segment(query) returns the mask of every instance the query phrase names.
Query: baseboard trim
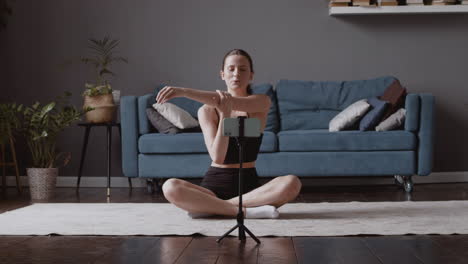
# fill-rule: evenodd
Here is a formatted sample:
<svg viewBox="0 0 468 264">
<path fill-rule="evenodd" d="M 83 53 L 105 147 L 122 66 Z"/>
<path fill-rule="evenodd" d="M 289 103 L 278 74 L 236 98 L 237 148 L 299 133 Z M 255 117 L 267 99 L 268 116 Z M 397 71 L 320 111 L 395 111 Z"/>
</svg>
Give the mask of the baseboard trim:
<svg viewBox="0 0 468 264">
<path fill-rule="evenodd" d="M 80 187 L 107 187 L 107 177 L 105 176 L 98 177 L 92 176 L 94 177 L 82 177 L 80 183 Z M 57 187 L 76 187 L 78 176 L 59 176 L 57 179 Z M 128 178 L 126 177 L 111 177 L 111 187 L 129 187 Z M 146 187 L 146 180 L 139 178 L 132 178 L 132 187 Z M 16 176 L 7 176 L 7 186 L 16 186 Z M 20 176 L 20 182 L 22 186 L 29 186 L 27 176 Z"/>
<path fill-rule="evenodd" d="M 342 177 L 338 178 L 328 177 L 313 178 L 315 177 L 305 178 L 301 178 L 304 186 L 340 186 L 363 185 L 384 185 L 393 184 L 393 177 Z M 429 183 L 445 183 L 468 182 L 468 171 L 461 171 L 459 172 L 434 172 L 427 176 L 417 176 L 413 177 L 413 182 L 416 184 Z M 107 177 L 102 177 L 82 177 L 80 185 L 82 187 L 107 187 Z M 77 176 L 59 176 L 57 180 L 57 187 L 76 187 L 77 180 Z M 127 177 L 111 177 L 111 187 L 129 187 Z M 132 187 L 146 187 L 146 180 L 141 178 L 132 178 Z M 16 180 L 14 176 L 7 176 L 7 186 L 16 186 Z M 28 186 L 27 176 L 21 176 L 20 181 L 22 186 Z"/>
</svg>

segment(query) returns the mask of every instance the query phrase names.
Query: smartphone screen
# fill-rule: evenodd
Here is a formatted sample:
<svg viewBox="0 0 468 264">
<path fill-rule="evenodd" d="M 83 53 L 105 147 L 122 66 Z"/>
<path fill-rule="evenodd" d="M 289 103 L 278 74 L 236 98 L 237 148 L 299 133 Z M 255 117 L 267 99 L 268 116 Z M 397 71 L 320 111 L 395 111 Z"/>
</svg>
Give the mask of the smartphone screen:
<svg viewBox="0 0 468 264">
<path fill-rule="evenodd" d="M 244 137 L 260 137 L 261 132 L 260 129 L 260 120 L 257 118 L 248 118 L 244 119 Z M 239 135 L 239 119 L 237 118 L 226 118 L 224 119 L 223 120 L 223 135 L 225 136 L 234 137 L 238 137 Z"/>
</svg>

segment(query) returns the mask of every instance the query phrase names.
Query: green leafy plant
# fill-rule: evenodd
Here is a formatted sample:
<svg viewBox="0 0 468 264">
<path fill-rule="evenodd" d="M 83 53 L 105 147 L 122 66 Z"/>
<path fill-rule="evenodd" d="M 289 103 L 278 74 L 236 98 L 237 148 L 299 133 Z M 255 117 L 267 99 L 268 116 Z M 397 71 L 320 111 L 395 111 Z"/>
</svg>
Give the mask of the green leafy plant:
<svg viewBox="0 0 468 264">
<path fill-rule="evenodd" d="M 91 109 L 78 110 L 73 106 L 68 104 L 68 98 L 72 95 L 67 92 L 64 97 L 60 97 L 55 101 L 48 103 L 44 105 L 37 102 L 31 106 L 21 107 L 20 114 L 20 131 L 24 136 L 30 151 L 32 155 L 33 167 L 38 168 L 52 168 L 58 166 L 61 160 L 64 167 L 70 159 L 70 153 L 57 153 L 56 144 L 59 133 L 76 121 L 80 120 L 82 115 Z"/>
<path fill-rule="evenodd" d="M 101 40 L 93 39 L 94 38 L 89 39 L 88 49 L 91 51 L 92 55 L 91 57 L 84 57 L 80 60 L 86 64 L 90 64 L 94 66 L 96 71 L 96 83 L 92 84 L 86 83 L 86 89 L 83 95 L 86 96 L 95 96 L 104 94 L 108 94 L 112 93 L 112 89 L 107 78 L 106 77 L 115 75 L 110 69 L 111 65 L 116 62 L 123 62 L 128 63 L 127 59 L 116 55 L 116 49 L 119 45 L 120 41 L 116 39 L 109 39 L 109 37 L 105 37 Z"/>
</svg>

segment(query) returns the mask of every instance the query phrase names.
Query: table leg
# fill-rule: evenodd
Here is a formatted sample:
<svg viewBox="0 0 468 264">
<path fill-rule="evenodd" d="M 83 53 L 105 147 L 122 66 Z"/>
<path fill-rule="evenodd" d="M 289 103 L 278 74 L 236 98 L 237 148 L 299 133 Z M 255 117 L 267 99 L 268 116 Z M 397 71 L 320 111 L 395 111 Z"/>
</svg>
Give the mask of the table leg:
<svg viewBox="0 0 468 264">
<path fill-rule="evenodd" d="M 128 177 L 128 180 L 129 188 L 132 189 L 132 181 L 131 177 Z M 122 138 L 121 131 L 121 124 L 119 124 L 118 127 L 119 133 L 119 137 Z"/>
<path fill-rule="evenodd" d="M 77 185 L 77 189 L 79 188 L 80 184 L 80 180 L 82 175 L 82 171 L 85 157 L 87 148 L 88 140 L 91 127 L 90 126 L 86 126 L 85 129 L 85 133 L 84 140 L 82 148 L 80 163 L 78 175 Z"/>
<path fill-rule="evenodd" d="M 7 167 L 5 156 L 5 151 L 4 144 L 1 144 L 1 156 L 2 160 L 1 161 L 3 174 L 2 177 L 2 191 L 3 195 L 6 195 L 6 165 Z"/>
<path fill-rule="evenodd" d="M 112 131 L 112 127 L 113 126 L 109 125 L 107 127 L 107 179 L 107 196 L 110 196 L 110 184 L 111 166 L 111 145 Z"/>
</svg>

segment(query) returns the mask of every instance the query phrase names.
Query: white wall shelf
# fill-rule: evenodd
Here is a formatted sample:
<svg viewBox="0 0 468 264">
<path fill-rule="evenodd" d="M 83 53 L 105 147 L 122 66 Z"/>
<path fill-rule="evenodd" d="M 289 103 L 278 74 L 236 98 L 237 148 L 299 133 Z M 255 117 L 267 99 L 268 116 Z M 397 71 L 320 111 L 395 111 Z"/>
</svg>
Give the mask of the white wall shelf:
<svg viewBox="0 0 468 264">
<path fill-rule="evenodd" d="M 391 14 L 441 14 L 468 13 L 468 5 L 455 5 L 439 6 L 428 5 L 424 6 L 389 6 L 367 7 L 356 6 L 342 7 L 329 7 L 329 15 L 333 16 L 352 15 L 368 15 Z"/>
</svg>

